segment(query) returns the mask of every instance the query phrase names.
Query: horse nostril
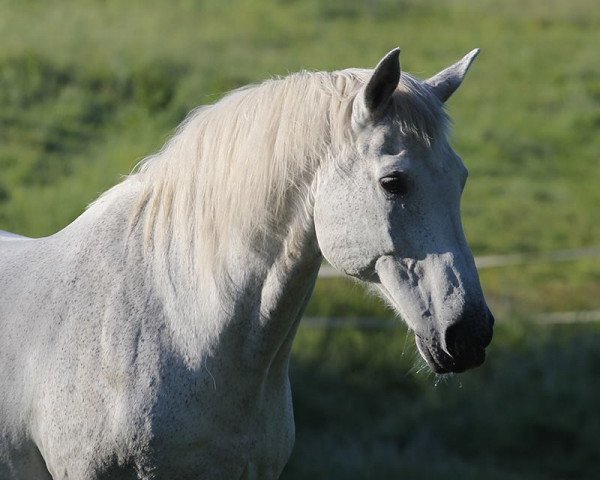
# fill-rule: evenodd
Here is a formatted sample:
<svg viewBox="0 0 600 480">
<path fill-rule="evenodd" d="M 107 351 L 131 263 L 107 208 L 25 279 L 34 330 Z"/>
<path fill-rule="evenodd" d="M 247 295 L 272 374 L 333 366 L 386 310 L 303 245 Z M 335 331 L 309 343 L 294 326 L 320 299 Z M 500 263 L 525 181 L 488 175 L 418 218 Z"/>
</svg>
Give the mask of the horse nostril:
<svg viewBox="0 0 600 480">
<path fill-rule="evenodd" d="M 470 336 L 470 332 L 468 331 L 466 322 L 458 322 L 448 327 L 445 333 L 445 343 L 447 351 L 454 358 L 460 357 L 464 349 L 466 337 Z"/>
<path fill-rule="evenodd" d="M 493 315 L 488 311 L 484 318 L 480 318 L 467 320 L 461 320 L 448 327 L 445 333 L 445 344 L 448 352 L 452 357 L 457 358 L 464 356 L 468 356 L 476 350 L 483 349 L 488 346 L 492 338 L 492 328 L 494 321 Z"/>
</svg>

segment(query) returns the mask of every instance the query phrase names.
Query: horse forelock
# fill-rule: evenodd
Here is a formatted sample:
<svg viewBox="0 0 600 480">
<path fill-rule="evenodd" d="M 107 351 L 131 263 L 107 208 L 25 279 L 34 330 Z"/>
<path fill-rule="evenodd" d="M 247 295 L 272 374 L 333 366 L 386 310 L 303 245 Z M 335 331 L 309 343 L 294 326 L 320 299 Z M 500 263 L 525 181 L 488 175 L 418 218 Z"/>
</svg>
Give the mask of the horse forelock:
<svg viewBox="0 0 600 480">
<path fill-rule="evenodd" d="M 450 121 L 441 101 L 433 94 L 428 86 L 409 74 L 402 73 L 400 85 L 393 97 L 394 111 L 394 121 L 404 136 L 410 137 L 427 146 L 432 146 L 438 138 L 446 136 Z"/>
</svg>

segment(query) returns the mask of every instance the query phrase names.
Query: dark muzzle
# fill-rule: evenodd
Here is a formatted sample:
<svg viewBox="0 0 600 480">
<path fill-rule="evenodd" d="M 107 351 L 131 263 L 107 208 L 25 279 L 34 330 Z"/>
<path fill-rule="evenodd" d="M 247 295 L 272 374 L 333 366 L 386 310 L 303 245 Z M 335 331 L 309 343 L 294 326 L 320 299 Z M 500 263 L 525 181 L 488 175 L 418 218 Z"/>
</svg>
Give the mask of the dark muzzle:
<svg viewBox="0 0 600 480">
<path fill-rule="evenodd" d="M 432 368 L 436 373 L 463 372 L 468 369 L 480 366 L 485 361 L 485 349 L 491 341 L 493 332 L 494 318 L 490 311 L 486 306 L 484 315 L 471 313 L 464 315 L 461 319 L 449 326 L 443 334 L 445 349 L 437 338 L 429 339 L 421 337 L 417 333 L 416 339 L 419 349 Z"/>
</svg>

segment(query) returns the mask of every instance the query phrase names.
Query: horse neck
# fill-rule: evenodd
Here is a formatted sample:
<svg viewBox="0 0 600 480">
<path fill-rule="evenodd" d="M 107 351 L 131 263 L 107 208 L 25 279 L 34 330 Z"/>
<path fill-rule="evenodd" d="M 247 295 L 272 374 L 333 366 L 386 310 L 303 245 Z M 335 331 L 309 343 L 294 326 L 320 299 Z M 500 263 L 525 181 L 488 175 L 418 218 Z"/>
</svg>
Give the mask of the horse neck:
<svg viewBox="0 0 600 480">
<path fill-rule="evenodd" d="M 305 228 L 291 229 L 275 255 L 270 256 L 264 267 L 255 271 L 258 291 L 249 290 L 249 297 L 258 300 L 258 308 L 255 315 L 251 315 L 253 325 L 247 337 L 247 358 L 260 358 L 263 364 L 273 363 L 287 367 L 287 361 L 299 322 L 312 293 L 322 259 L 317 243 L 313 224 Z"/>
<path fill-rule="evenodd" d="M 277 229 L 286 234 L 274 235 L 264 230 L 232 242 L 226 257 L 214 271 L 199 271 L 193 266 L 200 263 L 189 257 L 197 253 L 198 249 L 174 248 L 159 259 L 155 255 L 155 285 L 164 300 L 176 347 L 191 367 L 205 365 L 208 359 L 234 357 L 247 367 L 260 370 L 269 369 L 276 364 L 285 370 L 296 328 L 313 289 L 322 258 L 316 239 L 312 217 L 302 209 L 302 213 L 281 216 L 289 219 Z"/>
</svg>

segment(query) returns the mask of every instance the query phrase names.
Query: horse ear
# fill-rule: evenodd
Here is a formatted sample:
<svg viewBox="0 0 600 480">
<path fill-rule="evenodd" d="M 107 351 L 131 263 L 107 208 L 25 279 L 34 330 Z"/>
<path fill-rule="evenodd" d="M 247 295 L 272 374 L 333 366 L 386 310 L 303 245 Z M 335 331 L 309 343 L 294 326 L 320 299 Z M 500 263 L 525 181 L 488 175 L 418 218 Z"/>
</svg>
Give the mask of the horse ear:
<svg viewBox="0 0 600 480">
<path fill-rule="evenodd" d="M 473 50 L 463 57 L 461 60 L 425 81 L 431 88 L 433 92 L 442 102 L 446 102 L 461 84 L 470 66 L 481 50 L 477 48 Z"/>
<path fill-rule="evenodd" d="M 401 73 L 399 60 L 400 48 L 395 48 L 385 55 L 375 68 L 371 77 L 366 85 L 362 89 L 357 98 L 358 102 L 355 102 L 355 114 L 359 115 L 360 119 L 374 115 L 384 106 L 387 104 L 398 85 Z"/>
<path fill-rule="evenodd" d="M 365 88 L 364 95 L 365 105 L 370 112 L 374 112 L 389 101 L 390 97 L 397 87 L 400 79 L 401 72 L 399 59 L 400 49 L 396 48 L 385 55 L 375 68 L 371 78 Z"/>
</svg>

